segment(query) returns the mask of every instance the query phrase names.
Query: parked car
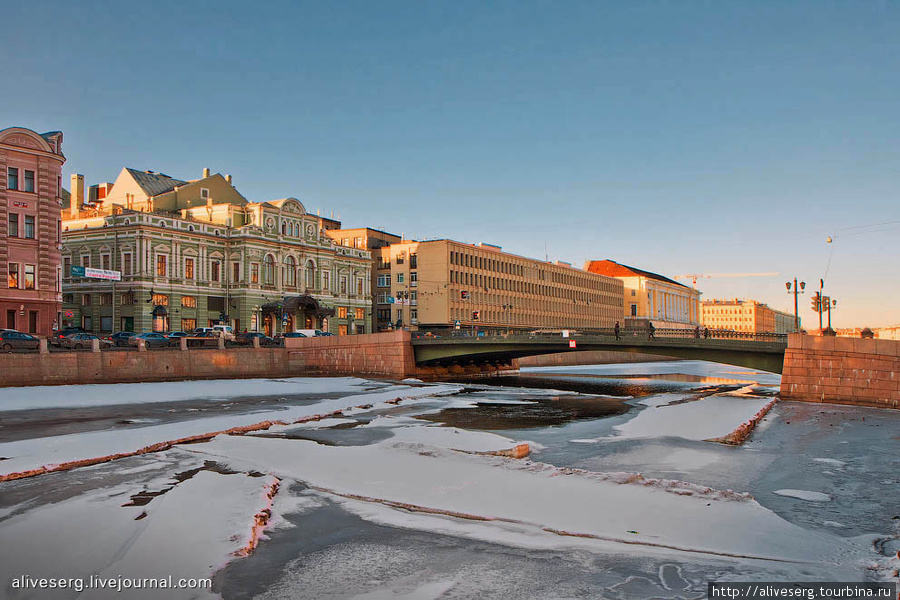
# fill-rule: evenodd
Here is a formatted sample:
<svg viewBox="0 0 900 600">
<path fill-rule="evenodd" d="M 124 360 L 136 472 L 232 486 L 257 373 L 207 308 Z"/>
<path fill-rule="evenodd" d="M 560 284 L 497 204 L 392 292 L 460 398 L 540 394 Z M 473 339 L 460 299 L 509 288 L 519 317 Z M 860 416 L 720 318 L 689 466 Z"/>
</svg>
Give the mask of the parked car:
<svg viewBox="0 0 900 600">
<path fill-rule="evenodd" d="M 72 333 L 59 340 L 60 347 L 78 350 L 84 348 L 91 348 L 93 344 L 93 340 L 99 340 L 100 349 L 110 348 L 113 344 L 109 340 L 103 339 L 96 335 L 91 333 Z"/>
<path fill-rule="evenodd" d="M 163 335 L 165 335 L 168 340 L 170 347 L 180 347 L 180 338 L 192 336 L 193 334 L 187 332 L 181 331 L 175 332 L 164 332 Z"/>
<path fill-rule="evenodd" d="M 37 349 L 40 343 L 39 339 L 28 334 L 9 329 L 0 331 L 0 349 L 5 352 L 10 352 L 15 349 Z"/>
<path fill-rule="evenodd" d="M 317 337 L 326 335 L 326 333 L 321 330 L 317 329 L 301 329 L 294 332 L 298 333 L 302 333 L 306 337 Z"/>
<path fill-rule="evenodd" d="M 236 335 L 234 340 L 234 344 L 239 345 L 253 345 L 253 338 L 259 338 L 259 346 L 269 346 L 274 344 L 274 340 L 263 333 L 259 332 L 244 332 Z"/>
<path fill-rule="evenodd" d="M 80 327 L 70 327 L 54 332 L 48 339 L 48 343 L 52 345 L 60 346 L 60 340 L 72 334 L 77 333 L 90 333 Z"/>
<path fill-rule="evenodd" d="M 111 342 L 114 346 L 119 347 L 128 345 L 128 339 L 136 334 L 136 332 L 130 331 L 124 331 L 120 332 L 116 332 L 104 339 L 106 339 Z"/>
<path fill-rule="evenodd" d="M 143 340 L 145 344 L 146 348 L 150 349 L 154 348 L 167 347 L 169 346 L 169 339 L 162 333 L 149 332 L 134 335 L 128 339 L 128 345 L 137 347 L 139 344 L 139 340 Z"/>
<path fill-rule="evenodd" d="M 287 332 L 279 334 L 273 337 L 273 342 L 275 345 L 284 346 L 284 338 L 303 338 L 310 337 L 303 333 L 294 331 L 295 332 Z"/>
</svg>

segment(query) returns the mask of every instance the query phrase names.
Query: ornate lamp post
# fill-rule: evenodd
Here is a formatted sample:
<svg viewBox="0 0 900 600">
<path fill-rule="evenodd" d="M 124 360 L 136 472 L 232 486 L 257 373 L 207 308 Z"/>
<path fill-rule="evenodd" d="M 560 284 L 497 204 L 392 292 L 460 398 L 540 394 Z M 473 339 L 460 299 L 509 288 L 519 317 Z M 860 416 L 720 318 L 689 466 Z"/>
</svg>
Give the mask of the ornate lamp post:
<svg viewBox="0 0 900 600">
<path fill-rule="evenodd" d="M 801 281 L 798 286 L 797 278 L 793 278 L 793 292 L 792 289 L 792 284 L 790 281 L 786 282 L 786 287 L 789 294 L 793 293 L 794 297 L 795 313 L 795 332 L 800 332 L 799 324 L 798 301 L 798 294 L 804 293 L 806 283 Z"/>
</svg>

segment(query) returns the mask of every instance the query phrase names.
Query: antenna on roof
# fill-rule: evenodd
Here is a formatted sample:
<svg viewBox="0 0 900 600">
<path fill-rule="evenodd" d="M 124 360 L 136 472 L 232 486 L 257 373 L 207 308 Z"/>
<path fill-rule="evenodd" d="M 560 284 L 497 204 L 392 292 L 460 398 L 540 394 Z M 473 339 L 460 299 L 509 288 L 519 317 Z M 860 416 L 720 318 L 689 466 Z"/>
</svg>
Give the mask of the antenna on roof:
<svg viewBox="0 0 900 600">
<path fill-rule="evenodd" d="M 548 244 L 545 240 L 545 262 L 549 262 L 548 245 Z"/>
</svg>

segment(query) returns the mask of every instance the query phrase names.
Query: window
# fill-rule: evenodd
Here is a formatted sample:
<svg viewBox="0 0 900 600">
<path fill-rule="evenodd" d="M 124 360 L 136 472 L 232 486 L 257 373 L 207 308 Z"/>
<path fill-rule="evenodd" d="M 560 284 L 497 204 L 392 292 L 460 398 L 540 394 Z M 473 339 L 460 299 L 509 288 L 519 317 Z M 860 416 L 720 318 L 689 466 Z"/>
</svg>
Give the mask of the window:
<svg viewBox="0 0 900 600">
<path fill-rule="evenodd" d="M 8 170 L 8 177 L 7 190 L 19 190 L 18 181 L 18 169 L 10 167 Z"/>
<path fill-rule="evenodd" d="M 14 289 L 19 287 L 19 265 L 16 263 L 8 263 L 8 289 Z"/>
<path fill-rule="evenodd" d="M 251 283 L 255 284 L 259 284 L 259 263 L 251 263 L 250 275 L 250 279 Z"/>
<path fill-rule="evenodd" d="M 630 315 L 634 317 L 635 316 L 637 316 L 637 305 L 635 304 L 631 304 L 630 307 Z"/>
<path fill-rule="evenodd" d="M 322 276 L 322 281 L 323 291 L 331 291 L 330 280 L 330 272 L 327 271 L 323 271 Z"/>
<path fill-rule="evenodd" d="M 200 191 L 200 196 L 202 200 L 208 200 L 209 196 L 209 189 L 205 188 L 201 188 Z"/>
<path fill-rule="evenodd" d="M 364 293 L 364 283 L 362 278 L 358 278 L 357 281 L 357 295 L 363 295 Z"/>
<path fill-rule="evenodd" d="M 403 264 L 405 259 L 405 253 L 402 252 L 396 255 L 396 264 Z"/>
<path fill-rule="evenodd" d="M 122 258 L 123 270 L 123 274 L 128 275 L 132 274 L 132 253 L 128 252 L 127 253 L 123 253 Z"/>
<path fill-rule="evenodd" d="M 363 242 L 363 238 L 361 237 L 355 237 L 354 240 L 354 247 L 357 248 L 364 248 Z"/>
<path fill-rule="evenodd" d="M 111 270 L 111 254 L 101 254 L 101 269 L 107 270 Z"/>
<path fill-rule="evenodd" d="M 377 295 L 377 303 L 380 304 L 389 304 L 389 300 L 390 296 L 388 292 L 382 292 Z"/>
<path fill-rule="evenodd" d="M 264 284 L 269 285 L 275 285 L 275 261 L 273 256 L 270 254 L 264 258 L 263 271 Z"/>
<path fill-rule="evenodd" d="M 340 281 L 340 293 L 342 294 L 346 294 L 347 292 L 347 277 L 345 276 L 341 276 Z"/>
<path fill-rule="evenodd" d="M 232 272 L 232 282 L 240 282 L 240 263 L 235 262 L 232 265 L 233 274 Z"/>
<path fill-rule="evenodd" d="M 63 274 L 65 277 L 69 277 L 71 273 L 71 257 L 63 257 Z"/>
<path fill-rule="evenodd" d="M 181 323 L 182 321 L 182 331 L 190 332 L 196 329 L 196 324 L 197 322 L 195 318 L 182 318 Z"/>
<path fill-rule="evenodd" d="M 35 175 L 34 171 L 26 170 L 24 172 L 24 192 L 35 192 Z"/>
<path fill-rule="evenodd" d="M 382 274 L 377 276 L 377 287 L 390 287 L 390 275 L 386 274 Z"/>
<path fill-rule="evenodd" d="M 400 284 L 404 283 L 405 279 L 405 274 L 403 273 L 397 273 L 397 283 Z"/>
<path fill-rule="evenodd" d="M 82 294 L 81 303 L 82 306 L 90 306 L 91 304 L 91 294 Z"/>
<path fill-rule="evenodd" d="M 211 277 L 212 281 L 217 282 L 221 282 L 221 276 L 220 269 L 221 265 L 220 261 L 212 261 L 211 266 Z"/>
<path fill-rule="evenodd" d="M 156 273 L 158 277 L 163 277 L 167 276 L 167 255 L 157 255 L 156 268 Z"/>
<path fill-rule="evenodd" d="M 159 294 L 154 293 L 151 300 L 154 306 L 168 306 L 169 300 L 167 295 Z"/>
<path fill-rule="evenodd" d="M 417 305 L 417 291 L 414 290 L 410 292 L 410 304 L 413 305 Z"/>
<path fill-rule="evenodd" d="M 207 306 L 209 311 L 213 311 L 224 312 L 225 308 L 225 298 L 218 296 L 208 296 L 207 299 Z"/>
<path fill-rule="evenodd" d="M 312 261 L 308 261 L 306 265 L 306 287 L 310 289 L 315 289 L 315 265 Z"/>
<path fill-rule="evenodd" d="M 417 272 L 411 272 L 410 275 L 410 285 L 412 286 L 416 286 L 418 281 L 417 276 Z"/>
<path fill-rule="evenodd" d="M 296 275 L 297 273 L 295 259 L 289 255 L 285 260 L 284 267 L 284 277 L 283 277 L 285 285 L 294 287 L 296 284 Z"/>
<path fill-rule="evenodd" d="M 100 306 L 107 306 L 112 305 L 113 294 L 110 292 L 104 292 L 99 294 Z"/>
<path fill-rule="evenodd" d="M 344 306 L 342 306 L 337 308 L 338 316 L 338 318 L 345 319 L 347 318 L 348 311 L 348 307 Z"/>
<path fill-rule="evenodd" d="M 19 219 L 17 213 L 8 213 L 8 237 L 19 237 Z"/>
<path fill-rule="evenodd" d="M 184 273 L 184 279 L 194 279 L 195 275 L 194 274 L 194 258 L 185 258 Z"/>
<path fill-rule="evenodd" d="M 416 269 L 417 267 L 417 254 L 415 253 L 411 253 L 410 256 L 410 268 L 412 269 Z"/>
<path fill-rule="evenodd" d="M 74 294 L 70 293 L 67 293 L 62 295 L 62 302 L 70 304 L 74 303 Z"/>
<path fill-rule="evenodd" d="M 365 318 L 365 309 L 363 308 L 356 308 L 355 311 L 355 319 L 358 320 L 364 320 Z"/>
<path fill-rule="evenodd" d="M 123 306 L 136 304 L 136 298 L 134 292 L 126 292 L 121 294 L 120 299 L 121 303 Z"/>
<path fill-rule="evenodd" d="M 196 301 L 196 297 L 190 296 L 182 296 L 181 301 L 181 306 L 187 308 L 196 308 L 197 304 Z"/>
<path fill-rule="evenodd" d="M 24 273 L 25 289 L 28 290 L 35 290 L 35 265 L 25 265 Z"/>
<path fill-rule="evenodd" d="M 89 254 L 87 255 L 82 255 L 81 258 L 81 266 L 83 267 L 90 268 L 91 266 L 91 258 Z"/>
</svg>

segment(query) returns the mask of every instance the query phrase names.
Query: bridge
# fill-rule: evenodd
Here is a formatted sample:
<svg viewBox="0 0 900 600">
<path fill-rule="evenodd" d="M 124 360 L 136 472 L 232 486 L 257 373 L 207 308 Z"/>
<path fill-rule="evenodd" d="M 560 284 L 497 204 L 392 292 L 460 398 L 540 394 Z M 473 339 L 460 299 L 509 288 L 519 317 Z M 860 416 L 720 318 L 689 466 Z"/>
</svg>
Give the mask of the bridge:
<svg viewBox="0 0 900 600">
<path fill-rule="evenodd" d="M 445 366 L 457 364 L 508 364 L 514 359 L 527 356 L 576 351 L 612 351 L 654 354 L 666 357 L 712 361 L 782 374 L 787 343 L 787 334 L 753 334 L 737 332 L 711 332 L 708 337 L 699 337 L 695 330 L 657 329 L 652 337 L 647 331 L 623 330 L 618 339 L 613 332 L 578 332 L 564 338 L 561 332 L 549 333 L 526 333 L 516 332 L 488 335 L 466 335 L 467 332 L 452 332 L 457 335 L 415 332 L 411 336 L 416 365 L 424 366 Z"/>
</svg>

